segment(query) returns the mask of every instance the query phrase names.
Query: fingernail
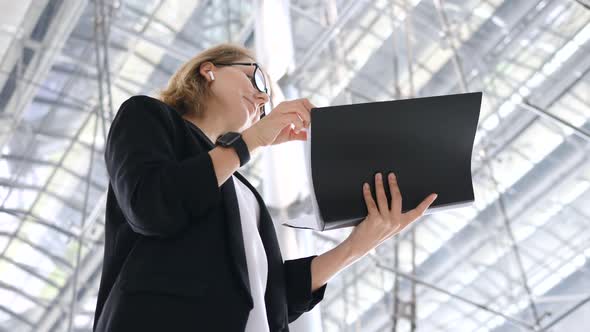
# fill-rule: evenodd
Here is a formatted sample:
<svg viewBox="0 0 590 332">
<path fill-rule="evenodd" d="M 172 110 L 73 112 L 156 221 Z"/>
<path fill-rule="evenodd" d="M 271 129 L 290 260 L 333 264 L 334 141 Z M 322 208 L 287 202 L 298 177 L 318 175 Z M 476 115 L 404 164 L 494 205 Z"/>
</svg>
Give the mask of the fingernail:
<svg viewBox="0 0 590 332">
<path fill-rule="evenodd" d="M 366 183 L 364 183 L 363 186 L 364 189 L 368 189 L 368 184 Z"/>
<path fill-rule="evenodd" d="M 392 180 L 395 179 L 395 175 L 393 172 L 389 174 L 389 178 Z"/>
<path fill-rule="evenodd" d="M 435 200 L 438 196 L 435 192 L 434 197 Z"/>
<path fill-rule="evenodd" d="M 376 177 L 379 181 L 381 178 L 381 173 L 377 173 L 376 176 Z"/>
</svg>

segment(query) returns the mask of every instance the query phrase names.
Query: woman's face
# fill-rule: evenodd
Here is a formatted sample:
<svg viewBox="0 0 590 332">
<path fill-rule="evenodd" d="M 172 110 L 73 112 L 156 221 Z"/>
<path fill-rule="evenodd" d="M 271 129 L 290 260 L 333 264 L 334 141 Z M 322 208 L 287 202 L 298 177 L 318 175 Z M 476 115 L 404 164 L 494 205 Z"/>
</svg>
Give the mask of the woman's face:
<svg viewBox="0 0 590 332">
<path fill-rule="evenodd" d="M 255 66 L 245 65 L 234 65 L 232 66 L 214 66 L 210 68 L 213 73 L 215 80 L 211 82 L 212 95 L 215 100 L 221 107 L 221 111 L 228 121 L 230 130 L 241 132 L 246 129 L 259 120 L 261 108 L 268 100 L 268 94 L 261 92 L 251 83 L 251 78 L 254 74 Z M 245 58 L 235 62 L 253 62 L 251 59 Z M 208 73 L 206 73 L 209 80 L 210 80 Z"/>
</svg>

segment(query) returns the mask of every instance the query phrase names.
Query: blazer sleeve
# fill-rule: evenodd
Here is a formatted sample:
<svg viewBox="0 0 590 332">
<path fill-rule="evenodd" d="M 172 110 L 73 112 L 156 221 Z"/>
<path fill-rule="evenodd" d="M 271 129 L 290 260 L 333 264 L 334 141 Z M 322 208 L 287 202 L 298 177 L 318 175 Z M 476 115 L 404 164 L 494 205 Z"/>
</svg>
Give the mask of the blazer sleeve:
<svg viewBox="0 0 590 332">
<path fill-rule="evenodd" d="M 148 236 L 169 237 L 179 233 L 195 218 L 204 214 L 210 208 L 220 201 L 221 195 L 212 161 L 207 150 L 184 160 L 177 160 L 175 153 L 175 135 L 180 129 L 173 121 L 170 112 L 147 97 L 134 96 L 122 104 L 111 126 L 105 148 L 105 159 L 111 185 L 120 207 L 127 221 L 135 232 Z"/>
<path fill-rule="evenodd" d="M 312 310 L 323 298 L 328 283 L 311 293 L 311 262 L 317 255 L 291 260 L 284 261 L 288 310 L 288 322 L 291 323 L 304 313 Z"/>
</svg>

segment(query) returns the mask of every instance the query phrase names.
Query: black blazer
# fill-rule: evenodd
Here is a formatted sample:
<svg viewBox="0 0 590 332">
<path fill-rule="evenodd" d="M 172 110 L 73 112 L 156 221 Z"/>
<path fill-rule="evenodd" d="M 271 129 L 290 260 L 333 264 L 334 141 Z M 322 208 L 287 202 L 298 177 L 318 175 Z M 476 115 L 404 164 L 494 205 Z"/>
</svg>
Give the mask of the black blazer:
<svg viewBox="0 0 590 332">
<path fill-rule="evenodd" d="M 104 261 L 94 321 L 94 331 L 244 331 L 249 313 L 253 306 L 249 285 L 238 203 L 232 177 L 219 188 L 211 158 L 207 152 L 215 146 L 195 125 L 181 117 L 177 111 L 159 100 L 145 96 L 133 96 L 122 104 L 111 126 L 105 148 L 105 160 L 110 180 L 107 199 Z M 252 190 L 260 206 L 260 233 L 268 259 L 268 280 L 265 295 L 266 307 L 270 331 L 288 331 L 288 324 L 312 308 L 323 299 L 327 284 L 312 293 L 310 267 L 313 256 L 283 261 L 272 220 L 263 200 L 254 187 L 236 171 L 234 175 Z"/>
</svg>

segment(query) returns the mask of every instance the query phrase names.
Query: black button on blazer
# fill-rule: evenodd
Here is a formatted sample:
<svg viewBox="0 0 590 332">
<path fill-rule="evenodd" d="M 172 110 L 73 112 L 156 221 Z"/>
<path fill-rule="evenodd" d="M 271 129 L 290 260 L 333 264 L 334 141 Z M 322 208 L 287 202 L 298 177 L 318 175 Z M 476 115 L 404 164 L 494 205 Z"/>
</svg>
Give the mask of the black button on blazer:
<svg viewBox="0 0 590 332">
<path fill-rule="evenodd" d="M 253 304 L 250 291 L 238 204 L 233 181 L 231 177 L 219 188 L 209 152 L 215 146 L 196 126 L 181 117 L 175 109 L 156 99 L 146 96 L 133 96 L 122 104 L 111 126 L 105 146 L 105 161 L 110 181 L 107 198 L 104 260 L 94 322 L 93 331 L 243 331 Z M 236 171 L 235 176 L 244 182 L 253 192 L 260 206 L 260 233 L 268 260 L 268 279 L 265 294 L 266 309 L 270 331 L 288 331 L 288 324 L 312 308 L 323 299 L 327 284 L 311 293 L 311 261 L 315 256 L 283 261 L 271 216 L 256 189 Z"/>
</svg>

